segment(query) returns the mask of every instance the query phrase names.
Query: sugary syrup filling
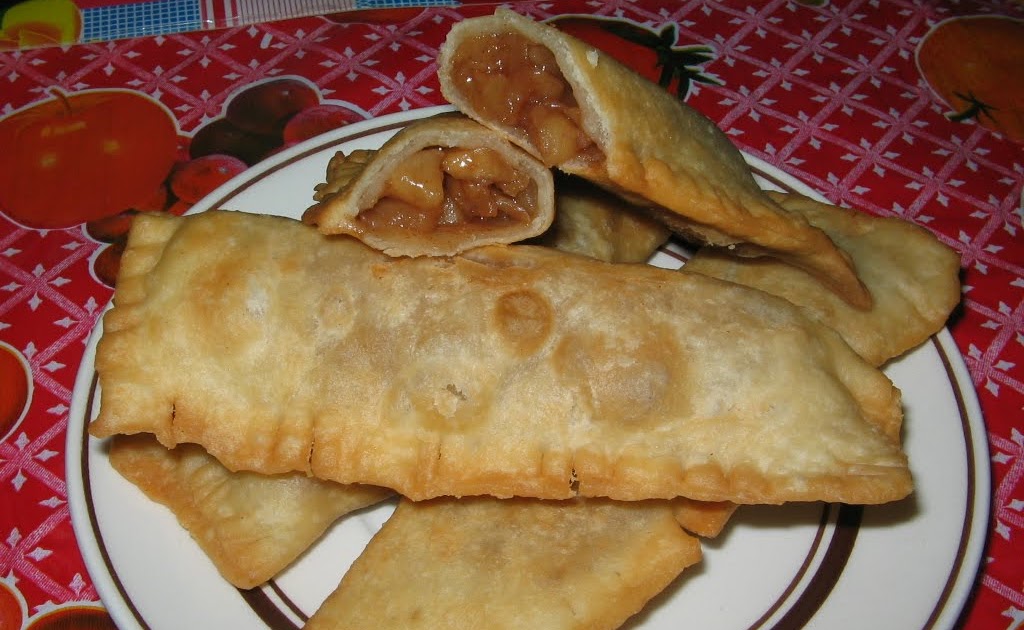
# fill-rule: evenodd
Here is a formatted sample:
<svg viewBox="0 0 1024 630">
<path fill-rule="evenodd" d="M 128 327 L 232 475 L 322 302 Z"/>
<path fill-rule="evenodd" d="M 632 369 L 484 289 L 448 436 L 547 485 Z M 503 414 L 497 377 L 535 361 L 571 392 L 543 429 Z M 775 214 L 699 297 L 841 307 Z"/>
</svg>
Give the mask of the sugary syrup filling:
<svg viewBox="0 0 1024 630">
<path fill-rule="evenodd" d="M 512 166 L 497 152 L 488 148 L 453 148 L 431 147 L 417 151 L 392 173 L 376 203 L 359 214 L 357 219 L 370 229 L 377 230 L 398 229 L 420 233 L 431 233 L 437 230 L 474 226 L 494 227 L 529 223 L 537 213 L 537 186 L 528 176 Z"/>
<path fill-rule="evenodd" d="M 507 32 L 477 36 L 468 39 L 459 46 L 453 62 L 454 81 L 472 107 L 484 118 L 518 130 L 526 136 L 547 166 L 559 165 L 573 159 L 592 161 L 603 159 L 600 150 L 582 129 L 580 108 L 569 84 L 563 75 L 552 52 L 547 48 L 516 33 Z"/>
</svg>

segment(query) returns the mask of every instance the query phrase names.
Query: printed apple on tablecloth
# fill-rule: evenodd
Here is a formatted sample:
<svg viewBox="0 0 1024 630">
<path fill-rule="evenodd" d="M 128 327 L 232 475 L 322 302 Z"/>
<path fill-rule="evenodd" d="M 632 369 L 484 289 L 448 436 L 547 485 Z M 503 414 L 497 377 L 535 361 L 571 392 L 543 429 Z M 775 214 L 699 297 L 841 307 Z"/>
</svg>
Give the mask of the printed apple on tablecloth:
<svg viewBox="0 0 1024 630">
<path fill-rule="evenodd" d="M 47 99 L 33 103 L 0 119 L 0 145 L 7 149 L 0 158 L 0 212 L 24 228 L 42 230 L 71 228 L 81 225 L 86 235 L 104 245 L 92 256 L 91 269 L 97 281 L 113 288 L 132 218 L 140 212 L 165 212 L 179 216 L 211 191 L 269 155 L 320 134 L 369 117 L 367 113 L 348 103 L 324 100 L 318 87 L 301 77 L 286 76 L 245 84 L 226 100 L 222 116 L 206 122 L 190 136 L 180 133 L 176 119 L 163 105 L 144 93 L 116 88 L 67 92 L 54 88 Z"/>
<path fill-rule="evenodd" d="M 28 363 L 24 356 L 12 346 L 0 340 L 0 383 L 4 384 L 0 392 L 0 441 L 6 440 L 19 426 L 31 402 L 33 381 Z M 0 623 L 0 628 L 6 628 Z"/>
</svg>

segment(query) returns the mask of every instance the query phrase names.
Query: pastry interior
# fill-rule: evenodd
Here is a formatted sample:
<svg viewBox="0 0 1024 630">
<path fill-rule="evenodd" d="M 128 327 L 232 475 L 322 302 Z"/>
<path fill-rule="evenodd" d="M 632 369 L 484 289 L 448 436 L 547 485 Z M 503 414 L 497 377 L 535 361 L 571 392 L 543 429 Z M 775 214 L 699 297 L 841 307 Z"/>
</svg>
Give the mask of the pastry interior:
<svg viewBox="0 0 1024 630">
<path fill-rule="evenodd" d="M 549 167 L 575 159 L 591 163 L 603 161 L 604 157 L 600 149 L 582 128 L 580 108 L 569 84 L 563 75 L 552 52 L 548 48 L 514 32 L 472 36 L 461 42 L 453 58 L 453 80 L 470 105 L 484 117 L 520 131 L 536 151 L 541 160 Z"/>
<path fill-rule="evenodd" d="M 504 227 L 516 224 L 529 224 L 537 214 L 538 198 L 537 184 L 525 173 L 513 166 L 497 151 L 485 147 L 467 148 L 427 147 L 417 151 L 396 165 L 378 196 L 356 216 L 356 224 L 377 234 L 385 234 L 390 230 L 428 234 L 441 230 L 457 230 L 464 227 Z"/>
</svg>

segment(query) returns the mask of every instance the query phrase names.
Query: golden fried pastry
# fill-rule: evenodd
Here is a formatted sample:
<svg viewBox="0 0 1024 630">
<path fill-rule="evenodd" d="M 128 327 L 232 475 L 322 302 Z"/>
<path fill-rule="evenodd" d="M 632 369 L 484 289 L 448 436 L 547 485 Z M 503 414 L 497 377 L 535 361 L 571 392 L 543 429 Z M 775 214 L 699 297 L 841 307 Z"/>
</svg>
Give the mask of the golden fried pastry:
<svg viewBox="0 0 1024 630">
<path fill-rule="evenodd" d="M 313 199 L 317 202 L 322 202 L 335 196 L 343 190 L 349 187 L 355 178 L 364 171 L 371 158 L 377 153 L 377 149 L 356 149 L 346 154 L 342 151 L 338 151 L 329 160 L 326 170 L 326 181 L 314 186 Z M 313 214 L 308 208 L 307 213 Z"/>
<path fill-rule="evenodd" d="M 556 211 L 554 221 L 548 230 L 527 243 L 552 247 L 564 251 L 587 256 L 608 262 L 625 263 L 645 263 L 657 249 L 668 240 L 671 233 L 664 225 L 643 214 L 619 197 L 576 178 L 556 176 L 555 193 Z"/>
<path fill-rule="evenodd" d="M 468 498 L 435 500 L 417 503 L 404 500 L 368 545 L 341 582 L 307 624 L 306 629 L 416 628 L 563 629 L 616 629 L 702 556 L 698 541 L 681 530 L 666 503 L 627 503 L 597 500 L 542 501 L 523 499 Z"/>
<path fill-rule="evenodd" d="M 729 247 L 736 255 L 771 255 L 810 272 L 815 278 L 857 308 L 870 308 L 871 296 L 860 281 L 850 260 L 821 232 L 802 218 L 778 206 L 759 189 L 740 152 L 714 123 L 673 96 L 598 49 L 557 30 L 501 8 L 494 15 L 469 19 L 453 26 L 438 56 L 438 75 L 444 96 L 465 114 L 489 126 L 551 166 L 588 179 L 645 206 L 676 232 L 709 244 Z"/>
<path fill-rule="evenodd" d="M 575 177 L 556 175 L 556 212 L 553 224 L 544 234 L 528 242 L 611 262 L 622 263 L 638 263 L 647 261 L 670 236 L 670 231 L 661 224 L 643 215 L 619 197 Z M 699 536 L 713 538 L 720 533 L 738 506 L 729 502 L 712 502 L 696 501 L 681 497 L 670 502 L 677 520 L 684 529 Z"/>
<path fill-rule="evenodd" d="M 317 189 L 318 203 L 307 210 L 302 219 L 326 234 L 348 234 L 391 256 L 450 255 L 481 245 L 516 242 L 542 233 L 551 223 L 554 214 L 553 185 L 550 171 L 522 150 L 482 126 L 458 114 L 444 114 L 415 122 L 399 131 L 376 152 L 356 154 L 351 160 L 339 153 L 328 167 L 328 181 Z"/>
<path fill-rule="evenodd" d="M 231 473 L 199 446 L 184 443 L 170 451 L 146 433 L 129 436 L 116 436 L 110 447 L 110 463 L 118 472 L 153 500 L 169 508 L 226 579 L 236 587 L 245 589 L 259 585 L 283 570 L 309 547 L 341 516 L 381 501 L 392 495 L 391 491 L 371 486 L 347 486 L 308 477 L 301 473 L 268 476 L 245 472 Z"/>
<path fill-rule="evenodd" d="M 713 538 L 719 535 L 738 508 L 737 504 L 726 501 L 714 502 L 696 501 L 680 497 L 670 502 L 671 509 L 679 524 L 687 531 L 705 538 Z"/>
<path fill-rule="evenodd" d="M 809 316 L 835 329 L 854 350 L 871 363 L 879 365 L 913 348 L 941 329 L 960 298 L 959 257 L 956 251 L 942 243 L 926 229 L 899 218 L 882 218 L 816 201 L 798 194 L 769 193 L 780 205 L 803 216 L 813 225 L 823 230 L 854 260 L 860 276 L 876 299 L 870 310 L 857 310 L 823 289 L 804 272 L 770 259 L 741 260 L 714 248 L 702 248 L 683 268 L 688 272 L 695 272 L 738 283 L 783 297 L 804 309 Z"/>
<path fill-rule="evenodd" d="M 474 249 L 459 257 L 389 258 L 350 238 L 330 238 L 292 219 L 219 211 L 184 217 L 142 214 L 134 222 L 96 359 L 102 394 L 100 414 L 89 430 L 96 437 L 148 431 L 169 447 L 182 442 L 198 442 L 230 469 L 269 473 L 305 471 L 324 479 L 389 487 L 413 499 L 481 494 L 554 498 L 601 496 L 627 500 L 683 496 L 700 500 L 758 503 L 809 500 L 875 503 L 902 498 L 913 488 L 899 434 L 902 417 L 899 392 L 884 374 L 858 357 L 836 333 L 782 299 L 734 283 L 642 265 L 615 265 L 535 246 L 497 246 Z"/>
</svg>

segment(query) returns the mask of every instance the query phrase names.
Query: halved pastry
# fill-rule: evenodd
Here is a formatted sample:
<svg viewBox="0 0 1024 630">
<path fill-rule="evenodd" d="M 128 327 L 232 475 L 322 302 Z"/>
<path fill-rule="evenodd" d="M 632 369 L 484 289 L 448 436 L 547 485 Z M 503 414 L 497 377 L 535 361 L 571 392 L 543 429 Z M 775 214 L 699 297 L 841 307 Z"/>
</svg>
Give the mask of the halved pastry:
<svg viewBox="0 0 1024 630">
<path fill-rule="evenodd" d="M 369 486 L 348 486 L 308 477 L 301 472 L 270 476 L 247 472 L 231 472 L 199 446 L 185 443 L 169 450 L 147 433 L 128 436 L 118 436 L 112 442 L 109 455 L 111 466 L 153 500 L 166 506 L 197 542 L 224 578 L 238 588 L 247 589 L 263 583 L 287 567 L 308 548 L 341 516 L 384 500 L 394 494 L 386 489 Z"/>
<path fill-rule="evenodd" d="M 443 114 L 413 123 L 398 132 L 375 152 L 361 152 L 348 156 L 338 153 L 328 166 L 327 182 L 317 188 L 317 203 L 305 212 L 302 220 L 326 234 L 348 234 L 391 256 L 452 255 L 480 245 L 518 242 L 546 231 L 554 216 L 552 173 L 532 157 L 483 126 L 458 114 Z"/>
<path fill-rule="evenodd" d="M 700 500 L 760 503 L 807 499 L 875 504 L 907 496 L 913 485 L 899 436 L 902 417 L 899 392 L 884 374 L 858 357 L 836 333 L 782 299 L 734 283 L 642 265 L 615 265 L 535 246 L 480 247 L 457 257 L 387 257 L 355 240 L 330 238 L 287 218 L 214 211 L 186 217 L 146 214 L 135 218 L 114 297 L 95 356 L 102 394 L 101 412 L 89 429 L 95 437 L 148 431 L 167 446 L 197 442 L 231 469 L 265 472 L 307 471 L 320 478 L 390 487 L 413 499 L 480 494 L 550 498 L 599 495 L 626 500 L 683 496 Z"/>
<path fill-rule="evenodd" d="M 823 230 L 855 261 L 861 277 L 875 298 L 870 310 L 854 309 L 820 286 L 804 272 L 770 259 L 741 260 L 715 248 L 702 248 L 684 267 L 685 271 L 699 273 L 742 284 L 785 298 L 802 308 L 811 317 L 835 329 L 855 351 L 871 363 L 879 365 L 913 348 L 941 329 L 961 297 L 959 276 L 960 259 L 956 251 L 941 242 L 927 230 L 897 217 L 884 218 L 819 202 L 801 195 L 772 192 L 770 196 L 782 206 L 805 217 L 811 224 Z"/>
<path fill-rule="evenodd" d="M 466 20 L 453 26 L 438 56 L 438 75 L 444 96 L 464 113 L 499 132 L 549 165 L 589 179 L 646 207 L 676 232 L 701 242 L 729 247 L 738 255 L 772 255 L 810 272 L 816 279 L 858 308 L 870 308 L 872 297 L 859 280 L 851 261 L 819 230 L 776 204 L 759 189 L 740 152 L 714 123 L 664 90 L 595 48 L 555 29 L 501 8 L 494 15 Z"/>
<path fill-rule="evenodd" d="M 698 540 L 682 532 L 666 502 L 620 502 L 597 500 L 546 501 L 522 499 L 450 498 L 415 503 L 404 499 L 306 626 L 306 630 L 391 628 L 510 629 L 590 630 L 618 628 L 702 555 Z"/>
</svg>

